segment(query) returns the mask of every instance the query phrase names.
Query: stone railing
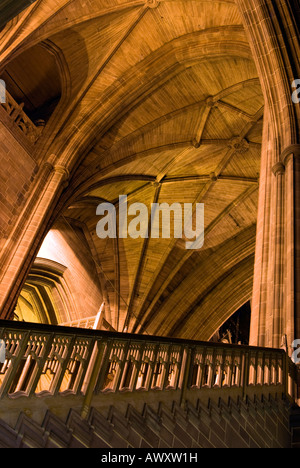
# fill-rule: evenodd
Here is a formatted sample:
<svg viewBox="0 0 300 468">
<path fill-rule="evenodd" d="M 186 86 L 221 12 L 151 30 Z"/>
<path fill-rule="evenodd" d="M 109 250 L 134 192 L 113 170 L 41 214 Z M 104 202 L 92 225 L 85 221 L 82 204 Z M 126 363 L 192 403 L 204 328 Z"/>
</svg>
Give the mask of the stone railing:
<svg viewBox="0 0 300 468">
<path fill-rule="evenodd" d="M 57 327 L 19 322 L 0 321 L 0 339 L 5 342 L 6 352 L 6 361 L 0 365 L 0 396 L 15 399 L 19 397 L 41 396 L 75 395 L 84 397 L 87 409 L 94 395 L 121 393 L 177 391 L 180 395 L 181 404 L 188 395 L 197 394 L 202 391 L 217 391 L 238 392 L 238 396 L 245 397 L 251 393 L 253 389 L 263 389 L 270 394 L 284 394 L 295 399 L 297 390 L 294 383 L 296 375 L 293 364 L 283 350 L 259 348 L 200 342 L 192 342 L 162 338 L 62 327 Z"/>
<path fill-rule="evenodd" d="M 97 320 L 98 316 L 91 316 L 93 317 L 89 317 L 76 320 L 59 324 L 59 326 L 87 329 L 95 329 L 95 324 Z M 111 331 L 115 332 L 115 330 L 104 317 L 103 319 L 102 317 L 100 325 L 96 328 L 99 330 L 107 331 Z"/>
<path fill-rule="evenodd" d="M 23 110 L 25 104 L 18 104 L 10 94 L 6 90 L 5 102 L 0 105 L 6 112 L 13 124 L 19 128 L 30 143 L 35 144 L 41 135 L 43 129 L 43 125 L 37 127 L 29 118 Z"/>
</svg>

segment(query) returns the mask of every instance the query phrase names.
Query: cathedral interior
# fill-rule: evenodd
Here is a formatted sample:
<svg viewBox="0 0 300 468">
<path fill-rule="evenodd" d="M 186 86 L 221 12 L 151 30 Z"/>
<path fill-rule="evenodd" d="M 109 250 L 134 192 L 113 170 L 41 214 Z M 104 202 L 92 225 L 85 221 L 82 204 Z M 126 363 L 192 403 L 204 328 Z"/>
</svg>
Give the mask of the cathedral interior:
<svg viewBox="0 0 300 468">
<path fill-rule="evenodd" d="M 0 319 L 6 324 L 64 327 L 127 335 L 266 348 L 285 350 L 288 359 L 293 355 L 295 340 L 300 339 L 300 254 L 299 249 L 300 215 L 299 205 L 300 171 L 300 100 L 292 99 L 293 91 L 298 97 L 295 81 L 300 78 L 299 0 L 6 0 L 0 8 L 0 81 L 6 92 L 0 110 Z M 120 197 L 125 195 L 129 204 L 144 203 L 149 209 L 154 204 L 205 204 L 204 243 L 201 249 L 186 250 L 186 237 L 99 237 L 96 230 L 99 204 L 108 203 L 120 210 Z M 133 374 L 127 370 L 128 383 Z"/>
</svg>

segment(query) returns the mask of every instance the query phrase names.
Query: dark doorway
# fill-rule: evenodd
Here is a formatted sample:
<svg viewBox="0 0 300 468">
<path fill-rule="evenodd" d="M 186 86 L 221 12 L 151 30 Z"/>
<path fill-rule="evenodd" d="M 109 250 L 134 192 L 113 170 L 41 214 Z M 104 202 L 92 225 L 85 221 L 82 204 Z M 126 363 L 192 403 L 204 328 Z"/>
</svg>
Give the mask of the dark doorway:
<svg viewBox="0 0 300 468">
<path fill-rule="evenodd" d="M 215 342 L 227 342 L 231 344 L 249 345 L 250 331 L 251 309 L 250 301 L 245 304 L 224 323 L 220 328 L 214 335 L 211 340 Z"/>
</svg>

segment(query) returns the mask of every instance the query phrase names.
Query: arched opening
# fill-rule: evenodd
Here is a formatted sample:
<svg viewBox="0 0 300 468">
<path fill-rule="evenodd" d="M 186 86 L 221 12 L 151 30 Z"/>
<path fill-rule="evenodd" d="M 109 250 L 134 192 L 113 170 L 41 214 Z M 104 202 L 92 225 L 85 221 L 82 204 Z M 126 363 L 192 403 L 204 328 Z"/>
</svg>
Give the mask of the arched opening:
<svg viewBox="0 0 300 468">
<path fill-rule="evenodd" d="M 251 303 L 252 302 L 248 301 L 229 318 L 217 331 L 212 338 L 211 341 L 216 342 L 222 342 L 226 343 L 233 344 L 249 345 L 250 332 L 251 310 Z"/>
<path fill-rule="evenodd" d="M 69 316 L 72 312 L 73 306 L 70 300 L 68 289 L 68 285 L 64 277 L 66 269 L 63 265 L 47 259 L 37 258 L 33 266 L 20 295 L 18 301 L 14 314 L 14 320 L 36 323 L 52 324 L 57 325 L 66 315 Z"/>
<path fill-rule="evenodd" d="M 23 110 L 35 125 L 46 125 L 57 106 L 61 98 L 61 82 L 59 69 L 57 65 L 55 56 L 50 51 L 49 47 L 42 43 L 29 49 L 22 53 L 9 63 L 1 73 L 0 77 L 6 84 L 7 91 L 14 99 L 18 105 L 23 105 Z"/>
<path fill-rule="evenodd" d="M 54 225 L 45 238 L 20 294 L 14 313 L 14 319 L 20 321 L 85 328 L 100 328 L 113 330 L 105 319 L 104 307 L 105 303 L 97 270 L 91 256 L 87 256 L 86 238 L 81 228 L 73 226 L 72 230 L 67 223 L 62 220 Z"/>
</svg>

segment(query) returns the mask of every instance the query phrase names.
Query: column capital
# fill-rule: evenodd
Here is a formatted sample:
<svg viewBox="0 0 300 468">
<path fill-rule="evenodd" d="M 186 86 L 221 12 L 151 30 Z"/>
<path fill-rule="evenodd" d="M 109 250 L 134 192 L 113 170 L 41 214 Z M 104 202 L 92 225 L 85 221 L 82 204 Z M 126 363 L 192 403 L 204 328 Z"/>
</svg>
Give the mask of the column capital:
<svg viewBox="0 0 300 468">
<path fill-rule="evenodd" d="M 299 158 L 300 156 L 300 144 L 293 144 L 295 145 L 291 145 L 284 149 L 281 155 L 281 160 L 284 165 L 286 165 L 287 160 L 290 156 L 294 156 L 295 158 Z"/>
<path fill-rule="evenodd" d="M 272 171 L 275 176 L 277 176 L 279 174 L 284 174 L 285 171 L 285 167 L 283 163 L 279 161 L 280 162 L 275 163 L 273 167 L 272 166 Z"/>
<path fill-rule="evenodd" d="M 67 168 L 63 166 L 57 165 L 53 167 L 53 169 L 55 173 L 62 175 L 63 181 L 68 181 L 70 174 Z"/>
<path fill-rule="evenodd" d="M 54 168 L 54 166 L 50 163 L 52 162 L 47 161 L 45 162 L 41 165 L 42 170 L 43 169 L 45 169 L 49 171 L 50 173 Z"/>
</svg>

